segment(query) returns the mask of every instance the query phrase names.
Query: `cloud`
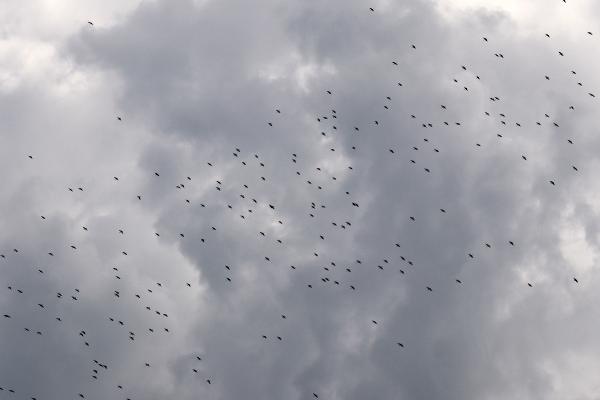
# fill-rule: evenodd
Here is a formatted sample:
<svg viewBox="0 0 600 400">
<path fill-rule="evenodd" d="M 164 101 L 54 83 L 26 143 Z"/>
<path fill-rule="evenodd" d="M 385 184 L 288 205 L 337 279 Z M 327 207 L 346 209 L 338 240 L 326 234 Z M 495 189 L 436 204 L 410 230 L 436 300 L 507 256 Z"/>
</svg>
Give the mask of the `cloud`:
<svg viewBox="0 0 600 400">
<path fill-rule="evenodd" d="M 99 397 L 236 399 L 240 398 L 339 399 L 389 398 L 590 399 L 598 396 L 594 376 L 574 372 L 596 366 L 590 356 L 597 348 L 593 261 L 597 250 L 594 116 L 596 81 L 588 54 L 596 39 L 577 27 L 594 21 L 590 6 L 467 2 L 376 3 L 374 13 L 362 2 L 197 2 L 180 0 L 134 2 L 121 11 L 116 3 L 101 11 L 92 28 L 80 8 L 55 18 L 74 26 L 48 38 L 26 23 L 7 29 L 3 59 L 13 58 L 1 83 L 0 108 L 7 132 L 0 165 L 8 174 L 0 200 L 6 213 L 6 227 L 0 238 L 7 289 L 2 295 L 2 311 L 14 317 L 0 322 L 5 341 L 0 366 L 0 387 L 13 388 L 22 396 L 44 398 Z M 544 11 L 550 40 L 530 12 Z M 52 26 L 53 20 L 37 14 L 34 20 Z M 28 8 L 14 7 L 21 16 Z"/>
</svg>

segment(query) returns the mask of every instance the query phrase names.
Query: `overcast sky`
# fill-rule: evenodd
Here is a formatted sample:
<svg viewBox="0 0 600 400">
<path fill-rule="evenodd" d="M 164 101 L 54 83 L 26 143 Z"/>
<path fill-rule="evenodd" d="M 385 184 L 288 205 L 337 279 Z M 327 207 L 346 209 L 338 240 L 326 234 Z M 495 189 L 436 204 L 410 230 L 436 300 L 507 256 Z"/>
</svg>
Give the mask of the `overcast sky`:
<svg viewBox="0 0 600 400">
<path fill-rule="evenodd" d="M 597 263 L 600 247 L 600 140 L 597 121 L 600 98 L 597 56 L 600 45 L 600 4 L 594 0 L 372 0 L 229 0 L 0 0 L 0 254 L 0 399 L 201 399 L 329 400 L 600 399 L 599 278 Z"/>
</svg>

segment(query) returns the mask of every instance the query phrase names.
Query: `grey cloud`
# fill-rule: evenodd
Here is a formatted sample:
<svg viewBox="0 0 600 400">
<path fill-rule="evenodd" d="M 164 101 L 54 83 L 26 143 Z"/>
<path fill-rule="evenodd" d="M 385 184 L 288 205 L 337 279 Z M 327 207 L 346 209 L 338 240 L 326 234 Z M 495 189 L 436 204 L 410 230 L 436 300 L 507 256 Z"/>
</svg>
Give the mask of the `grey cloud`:
<svg viewBox="0 0 600 400">
<path fill-rule="evenodd" d="M 75 144 L 50 143 L 53 158 L 38 146 L 34 166 L 18 171 L 28 161 L 23 154 L 10 154 L 10 191 L 1 197 L 10 230 L 1 235 L 3 253 L 20 244 L 23 252 L 9 257 L 5 278 L 33 288 L 37 296 L 3 294 L 4 308 L 23 316 L 0 325 L 11 347 L 3 348 L 2 381 L 43 398 L 70 398 L 83 391 L 88 398 L 113 397 L 122 381 L 130 398 L 311 398 L 314 391 L 323 399 L 414 398 L 594 398 L 593 382 L 583 382 L 584 392 L 574 395 L 548 371 L 584 367 L 587 354 L 595 351 L 594 272 L 589 270 L 578 285 L 561 246 L 565 223 L 583 226 L 586 244 L 596 253 L 593 173 L 598 142 L 593 132 L 594 82 L 577 35 L 549 40 L 527 31 L 502 10 L 481 8 L 463 12 L 458 20 L 446 20 L 433 1 L 381 6 L 372 14 L 366 5 L 348 1 L 278 3 L 159 1 L 142 3 L 120 24 L 81 30 L 60 45 L 60 56 L 86 76 L 101 76 L 110 88 L 94 102 L 99 112 L 86 113 L 76 94 L 67 104 L 79 111 L 74 122 L 57 124 Z M 27 108 L 46 121 L 65 110 L 52 105 L 53 90 L 41 88 L 48 98 L 35 102 L 33 93 L 24 88 L 4 99 L 11 130 L 36 131 L 36 123 L 14 116 Z M 82 284 L 82 307 L 65 309 L 64 337 L 35 308 L 36 300 Z M 75 340 L 81 325 L 96 339 L 91 353 L 110 361 L 111 369 L 96 382 L 89 382 L 90 356 Z M 49 329 L 48 341 L 29 347 L 30 339 L 17 333 L 21 321 L 33 321 Z M 43 282 L 31 267 L 47 260 L 46 249 L 57 249 L 49 279 Z M 296 68 L 311 64 L 317 72 L 307 78 L 307 91 L 299 87 Z M 108 324 L 108 313 L 127 321 L 125 329 Z M 85 193 L 69 194 L 64 187 L 85 182 Z M 61 371 L 52 367 L 66 353 L 71 358 Z M 134 344 L 127 341 L 128 326 L 137 332 Z M 48 221 L 39 221 L 39 209 L 48 210 Z M 174 332 L 146 333 L 149 326 Z M 169 313 L 169 319 L 153 315 L 156 309 Z M 27 136 L 34 146 L 40 132 Z M 565 48 L 566 62 L 555 53 Z M 94 116 L 88 125 L 82 115 Z"/>
</svg>

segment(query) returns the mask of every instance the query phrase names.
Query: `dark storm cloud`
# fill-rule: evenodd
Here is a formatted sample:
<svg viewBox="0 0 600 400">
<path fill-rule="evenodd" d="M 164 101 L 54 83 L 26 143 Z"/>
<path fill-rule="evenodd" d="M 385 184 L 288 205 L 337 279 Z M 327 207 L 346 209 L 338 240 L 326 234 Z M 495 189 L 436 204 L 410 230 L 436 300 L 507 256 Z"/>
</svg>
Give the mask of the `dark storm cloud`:
<svg viewBox="0 0 600 400">
<path fill-rule="evenodd" d="M 35 161 L 57 164 L 42 173 L 28 165 L 22 174 L 11 174 L 9 192 L 1 198 L 10 230 L 2 235 L 2 252 L 22 243 L 24 255 L 9 255 L 6 279 L 30 286 L 39 298 L 52 297 L 64 287 L 84 286 L 82 306 L 63 310 L 70 316 L 69 336 L 53 336 L 25 357 L 14 349 L 26 348 L 31 341 L 2 321 L 12 347 L 4 348 L 3 379 L 42 398 L 68 398 L 85 391 L 88 398 L 113 396 L 120 381 L 132 398 L 312 398 L 408 398 L 594 398 L 592 380 L 576 396 L 556 377 L 592 363 L 585 356 L 599 347 L 593 336 L 596 320 L 593 270 L 569 264 L 580 256 L 565 253 L 565 232 L 583 230 L 589 254 L 597 252 L 593 174 L 598 143 L 593 128 L 595 79 L 585 63 L 585 31 L 552 41 L 524 30 L 514 16 L 501 10 L 474 8 L 450 19 L 431 1 L 376 5 L 373 14 L 364 3 L 343 1 L 276 3 L 158 1 L 141 3 L 120 23 L 81 30 L 61 44 L 59 55 L 76 70 L 107 85 L 99 99 L 77 102 L 101 84 L 71 95 L 64 108 L 52 104 L 54 92 L 38 103 L 25 87 L 5 97 L 3 104 L 45 115 L 38 127 L 61 111 L 60 136 L 76 141 L 69 147 L 52 143 L 52 158 L 38 147 Z M 21 301 L 11 293 L 2 295 L 5 308 L 48 327 L 53 323 L 36 316 L 36 296 Z M 90 352 L 111 361 L 111 372 L 97 382 L 89 383 Z M 55 248 L 53 278 L 43 283 L 33 268 Z M 37 131 L 15 111 L 5 113 L 13 130 Z M 82 349 L 78 326 L 87 327 L 97 341 L 90 351 Z M 46 373 L 66 352 L 71 360 L 62 372 Z M 149 326 L 173 330 L 157 339 L 146 333 Z M 127 321 L 125 329 L 108 324 L 109 314 Z M 85 193 L 66 193 L 68 185 L 85 185 Z M 75 123 L 62 122 L 71 107 L 77 115 Z M 43 139 L 34 131 L 20 147 Z M 136 343 L 128 343 L 129 324 L 136 330 Z M 24 371 L 34 359 L 42 360 L 28 375 Z M 37 213 L 50 213 L 42 229 Z M 155 309 L 169 313 L 168 319 L 152 315 Z M 81 375 L 63 383 L 72 369 Z M 9 159 L 26 165 L 21 153 Z M 116 300 L 113 291 L 121 290 L 124 300 Z M 81 256 L 67 247 L 76 242 Z M 32 384 L 26 377 L 44 376 Z M 571 278 L 582 274 L 579 286 Z M 84 235 L 81 224 L 93 230 Z"/>
</svg>

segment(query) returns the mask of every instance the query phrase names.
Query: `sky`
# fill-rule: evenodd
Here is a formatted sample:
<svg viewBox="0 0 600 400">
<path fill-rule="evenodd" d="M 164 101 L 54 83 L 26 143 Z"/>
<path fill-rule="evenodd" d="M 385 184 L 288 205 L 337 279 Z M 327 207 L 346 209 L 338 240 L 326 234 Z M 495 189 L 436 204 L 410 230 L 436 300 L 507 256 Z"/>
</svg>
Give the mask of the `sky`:
<svg viewBox="0 0 600 400">
<path fill-rule="evenodd" d="M 0 5 L 0 228 L 0 399 L 290 399 L 360 400 L 365 399 L 522 399 L 591 400 L 600 398 L 599 292 L 600 192 L 596 113 L 600 105 L 600 82 L 595 55 L 600 44 L 600 5 L 594 0 L 374 0 L 370 2 L 350 0 L 227 0 L 1 0 Z"/>
</svg>

